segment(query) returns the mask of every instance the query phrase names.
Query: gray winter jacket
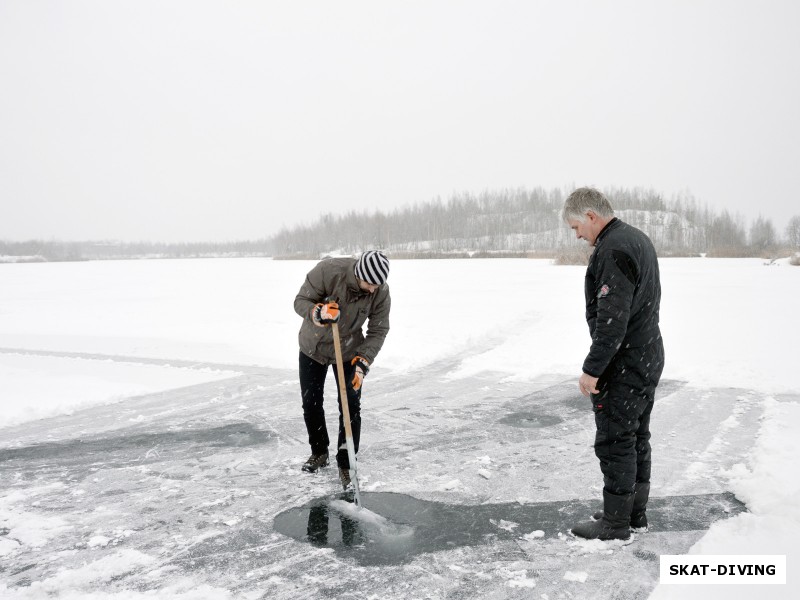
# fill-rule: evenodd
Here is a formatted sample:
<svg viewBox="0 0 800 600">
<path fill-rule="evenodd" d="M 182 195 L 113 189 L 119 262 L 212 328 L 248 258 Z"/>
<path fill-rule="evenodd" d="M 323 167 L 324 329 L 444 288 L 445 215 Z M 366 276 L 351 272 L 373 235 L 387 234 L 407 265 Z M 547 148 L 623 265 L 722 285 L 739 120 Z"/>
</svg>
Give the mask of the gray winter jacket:
<svg viewBox="0 0 800 600">
<path fill-rule="evenodd" d="M 333 258 L 321 260 L 307 275 L 306 279 L 294 301 L 294 310 L 304 319 L 299 334 L 299 345 L 302 352 L 321 364 L 334 364 L 335 356 L 331 326 L 321 327 L 314 324 L 311 317 L 311 309 L 318 303 L 330 298 L 338 302 L 341 311 L 338 326 L 342 347 L 343 361 L 348 362 L 357 355 L 365 357 L 371 365 L 382 346 L 389 329 L 389 317 L 391 302 L 388 284 L 384 283 L 372 294 L 359 289 L 354 270 L 356 258 Z M 367 322 L 366 338 L 361 327 Z"/>
</svg>

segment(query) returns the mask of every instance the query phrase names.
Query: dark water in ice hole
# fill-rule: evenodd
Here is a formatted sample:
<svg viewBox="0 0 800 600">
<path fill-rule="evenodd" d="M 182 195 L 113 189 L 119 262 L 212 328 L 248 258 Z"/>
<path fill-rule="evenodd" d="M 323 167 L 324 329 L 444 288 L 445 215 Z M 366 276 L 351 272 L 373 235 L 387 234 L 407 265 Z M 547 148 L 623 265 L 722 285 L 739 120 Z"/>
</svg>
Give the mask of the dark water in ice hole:
<svg viewBox="0 0 800 600">
<path fill-rule="evenodd" d="M 471 505 L 458 505 L 420 500 L 404 494 L 377 492 L 361 493 L 362 504 L 368 512 L 361 519 L 350 516 L 351 510 L 343 510 L 342 499 L 353 500 L 343 495 L 317 498 L 300 507 L 290 509 L 276 516 L 274 526 L 276 531 L 305 543 L 334 549 L 339 555 L 352 557 L 363 565 L 397 564 L 410 561 L 419 554 L 434 552 L 465 546 L 475 546 L 497 540 L 517 539 L 536 530 L 543 530 L 546 538 L 554 537 L 601 508 L 599 501 L 577 500 L 521 504 L 516 503 Z M 648 508 L 648 517 L 651 531 L 682 531 L 705 530 L 714 522 L 745 511 L 746 507 L 731 494 L 727 493 L 651 498 Z M 375 520 L 370 512 L 380 516 Z"/>
</svg>

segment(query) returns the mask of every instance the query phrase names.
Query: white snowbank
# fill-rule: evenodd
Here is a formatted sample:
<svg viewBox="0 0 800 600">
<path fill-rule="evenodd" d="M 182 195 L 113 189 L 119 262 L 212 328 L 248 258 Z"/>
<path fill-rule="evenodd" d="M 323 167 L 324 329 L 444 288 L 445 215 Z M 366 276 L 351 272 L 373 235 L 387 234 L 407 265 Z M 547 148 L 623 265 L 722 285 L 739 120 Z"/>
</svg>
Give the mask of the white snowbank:
<svg viewBox="0 0 800 600">
<path fill-rule="evenodd" d="M 780 402 L 768 397 L 765 401 L 765 412 L 755 448 L 751 455 L 749 465 L 736 465 L 729 473 L 729 488 L 748 506 L 749 512 L 714 523 L 706 534 L 689 550 L 690 555 L 787 555 L 787 585 L 769 586 L 769 598 L 797 598 L 800 584 L 793 575 L 793 566 L 800 538 L 800 479 L 796 464 L 800 451 L 800 403 Z M 724 597 L 736 600 L 753 598 L 752 586 L 723 585 L 715 586 L 659 585 L 650 596 L 651 600 L 676 600 Z"/>
</svg>

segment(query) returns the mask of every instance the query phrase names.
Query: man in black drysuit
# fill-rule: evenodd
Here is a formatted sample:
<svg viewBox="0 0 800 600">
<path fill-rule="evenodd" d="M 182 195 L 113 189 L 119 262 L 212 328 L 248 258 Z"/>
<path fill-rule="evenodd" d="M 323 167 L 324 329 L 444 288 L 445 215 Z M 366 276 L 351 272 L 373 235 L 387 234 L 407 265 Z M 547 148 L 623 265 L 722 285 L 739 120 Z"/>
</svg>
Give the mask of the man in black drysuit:
<svg viewBox="0 0 800 600">
<path fill-rule="evenodd" d="M 603 194 L 593 188 L 578 188 L 567 198 L 562 216 L 580 239 L 585 239 L 594 249 L 585 276 L 586 317 L 592 339 L 591 348 L 583 364 L 579 385 L 582 393 L 591 397 L 596 423 L 595 451 L 604 477 L 603 512 L 595 515 L 595 520 L 580 523 L 571 529 L 574 535 L 589 539 L 632 541 L 631 530 L 647 531 L 646 507 L 650 489 L 651 457 L 649 422 L 654 402 L 654 393 L 664 367 L 664 350 L 659 326 L 660 282 L 658 261 L 652 242 L 643 232 L 614 217 L 613 209 Z"/>
</svg>

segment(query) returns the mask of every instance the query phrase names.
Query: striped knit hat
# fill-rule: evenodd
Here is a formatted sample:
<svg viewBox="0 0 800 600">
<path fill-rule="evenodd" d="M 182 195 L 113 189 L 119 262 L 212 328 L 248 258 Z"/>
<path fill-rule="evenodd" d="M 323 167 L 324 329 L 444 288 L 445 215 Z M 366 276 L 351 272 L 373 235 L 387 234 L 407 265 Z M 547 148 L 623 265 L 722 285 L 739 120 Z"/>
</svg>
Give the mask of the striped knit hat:
<svg viewBox="0 0 800 600">
<path fill-rule="evenodd" d="M 355 266 L 355 275 L 360 279 L 368 283 L 375 285 L 381 285 L 386 282 L 389 274 L 389 260 L 382 251 L 366 251 L 358 259 Z"/>
</svg>

